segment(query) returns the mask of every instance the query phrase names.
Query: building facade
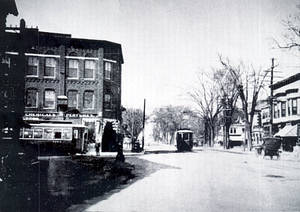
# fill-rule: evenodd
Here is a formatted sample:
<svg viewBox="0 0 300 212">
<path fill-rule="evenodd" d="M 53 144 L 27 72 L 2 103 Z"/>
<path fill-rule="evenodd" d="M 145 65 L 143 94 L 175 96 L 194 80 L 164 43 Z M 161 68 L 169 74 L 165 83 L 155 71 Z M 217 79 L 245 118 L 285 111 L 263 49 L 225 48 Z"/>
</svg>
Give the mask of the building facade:
<svg viewBox="0 0 300 212">
<path fill-rule="evenodd" d="M 116 129 L 121 123 L 121 78 L 123 59 L 121 45 L 113 42 L 98 40 L 81 39 L 73 38 L 69 34 L 65 34 L 41 32 L 37 29 L 30 29 L 26 28 L 25 33 L 26 44 L 25 57 L 26 61 L 25 74 L 25 114 L 23 118 L 27 123 L 40 122 L 44 122 L 67 121 L 85 125 L 89 128 L 88 138 L 90 142 L 113 142 L 111 143 L 102 143 L 102 151 L 116 151 L 116 144 L 110 139 L 104 138 L 106 132 L 110 134 L 116 134 Z M 13 57 L 18 54 L 16 50 L 17 46 L 11 45 L 11 49 L 5 53 Z M 11 40 L 16 40 L 17 33 L 9 33 Z"/>
<path fill-rule="evenodd" d="M 295 146 L 297 138 L 297 126 L 300 122 L 300 72 L 294 75 L 276 83 L 271 86 L 271 89 L 273 89 L 273 102 L 272 121 L 271 119 L 270 104 L 265 105 L 262 109 L 262 122 L 264 127 L 266 131 L 270 131 L 271 122 L 272 122 L 272 129 L 273 135 L 278 136 L 283 138 L 285 147 L 288 150 Z"/>
</svg>

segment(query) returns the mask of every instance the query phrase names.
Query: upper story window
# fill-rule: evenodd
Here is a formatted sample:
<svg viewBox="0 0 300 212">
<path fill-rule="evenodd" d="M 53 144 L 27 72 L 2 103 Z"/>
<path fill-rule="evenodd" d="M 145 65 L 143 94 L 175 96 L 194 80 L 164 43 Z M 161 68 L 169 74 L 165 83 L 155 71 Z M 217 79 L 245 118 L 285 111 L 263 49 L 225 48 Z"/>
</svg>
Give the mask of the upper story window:
<svg viewBox="0 0 300 212">
<path fill-rule="evenodd" d="M 78 78 L 79 63 L 78 59 L 75 58 L 79 55 L 76 54 L 78 53 L 72 52 L 70 54 L 69 52 L 68 59 L 69 57 L 68 62 L 68 66 L 67 77 L 71 79 L 78 79 L 79 77 Z"/>
<path fill-rule="evenodd" d="M 292 115 L 297 115 L 297 99 L 292 99 Z"/>
<path fill-rule="evenodd" d="M 83 97 L 83 107 L 86 109 L 93 109 L 94 107 L 94 92 L 92 91 L 85 91 Z"/>
<path fill-rule="evenodd" d="M 92 58 L 93 58 L 93 54 L 91 53 L 87 53 L 85 56 L 86 58 L 84 62 L 84 78 L 90 80 L 94 79 L 95 62 Z"/>
<path fill-rule="evenodd" d="M 105 62 L 105 79 L 108 80 L 112 80 L 112 68 L 113 64 L 109 62 Z"/>
<path fill-rule="evenodd" d="M 275 103 L 274 108 L 274 118 L 277 118 L 278 116 L 277 111 L 278 113 L 277 109 L 277 105 Z"/>
<path fill-rule="evenodd" d="M 49 50 L 44 54 L 48 55 L 52 55 L 53 56 L 45 57 L 45 64 L 44 77 L 49 77 L 53 78 L 55 77 L 56 63 L 56 58 L 52 57 L 55 55 L 54 51 L 50 50 Z"/>
<path fill-rule="evenodd" d="M 84 78 L 87 79 L 94 79 L 94 73 L 95 65 L 95 61 L 93 60 L 85 60 Z"/>
<path fill-rule="evenodd" d="M 78 92 L 74 90 L 75 91 L 71 90 L 73 91 L 69 91 L 68 94 L 68 107 L 71 108 L 77 108 L 78 106 Z"/>
<path fill-rule="evenodd" d="M 56 63 L 56 59 L 54 58 L 45 58 L 45 67 L 44 76 L 47 77 L 55 77 Z"/>
<path fill-rule="evenodd" d="M 286 116 L 286 102 L 282 102 L 281 105 L 281 116 L 284 117 Z"/>
<path fill-rule="evenodd" d="M 27 89 L 26 94 L 26 107 L 32 108 L 36 108 L 38 107 L 37 103 L 38 105 L 38 93 L 37 89 L 32 88 L 28 88 L 30 89 Z"/>
<path fill-rule="evenodd" d="M 55 107 L 55 91 L 53 90 L 45 90 L 44 95 L 44 108 L 49 109 L 54 109 Z"/>
<path fill-rule="evenodd" d="M 28 58 L 28 62 L 26 75 L 29 76 L 33 76 L 37 77 L 38 75 L 38 61 L 39 61 L 37 56 L 29 56 Z"/>
<path fill-rule="evenodd" d="M 69 59 L 68 75 L 68 78 L 71 78 L 78 79 L 78 73 L 79 61 L 76 59 Z"/>
<path fill-rule="evenodd" d="M 111 109 L 112 107 L 111 95 L 109 94 L 105 94 L 104 99 L 104 108 L 107 109 Z"/>
</svg>

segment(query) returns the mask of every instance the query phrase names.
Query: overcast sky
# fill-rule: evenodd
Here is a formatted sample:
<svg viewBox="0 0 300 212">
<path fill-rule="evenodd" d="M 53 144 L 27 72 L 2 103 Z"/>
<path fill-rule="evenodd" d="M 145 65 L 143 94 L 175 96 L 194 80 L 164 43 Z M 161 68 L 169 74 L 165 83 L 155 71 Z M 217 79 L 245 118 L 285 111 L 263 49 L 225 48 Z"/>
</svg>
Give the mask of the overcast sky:
<svg viewBox="0 0 300 212">
<path fill-rule="evenodd" d="M 203 70 L 208 72 L 213 68 L 221 67 L 218 61 L 218 54 L 228 58 L 233 61 L 243 61 L 250 64 L 267 69 L 271 66 L 271 57 L 276 58 L 276 70 L 282 71 L 282 75 L 286 77 L 299 72 L 300 59 L 288 53 L 272 49 L 274 45 L 273 38 L 278 40 L 284 33 L 284 28 L 281 21 L 296 11 L 297 0 L 50 0 L 16 0 L 19 16 L 15 17 L 9 16 L 7 25 L 19 25 L 19 20 L 24 18 L 28 27 L 37 27 L 42 31 L 72 34 L 73 38 L 82 38 L 104 40 L 120 43 L 122 47 L 124 59 L 122 78 L 122 104 L 126 107 L 143 108 L 143 99 L 147 99 L 147 114 L 157 107 L 168 105 L 188 104 L 184 97 L 187 85 L 194 82 L 196 72 Z"/>
</svg>

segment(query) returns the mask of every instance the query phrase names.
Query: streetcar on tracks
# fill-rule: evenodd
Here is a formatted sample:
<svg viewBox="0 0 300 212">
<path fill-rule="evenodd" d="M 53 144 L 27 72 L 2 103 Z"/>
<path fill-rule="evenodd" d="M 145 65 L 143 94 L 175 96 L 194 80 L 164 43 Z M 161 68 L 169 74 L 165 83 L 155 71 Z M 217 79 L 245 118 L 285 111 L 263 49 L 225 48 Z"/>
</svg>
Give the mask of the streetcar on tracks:
<svg viewBox="0 0 300 212">
<path fill-rule="evenodd" d="M 26 150 L 29 146 L 36 151 L 37 154 L 45 155 L 50 155 L 59 153 L 62 154 L 68 154 L 85 153 L 87 150 L 87 135 L 88 131 L 86 126 L 77 124 L 67 123 L 32 123 L 30 128 L 20 128 L 20 142 Z"/>
<path fill-rule="evenodd" d="M 174 135 L 174 143 L 178 150 L 179 151 L 191 151 L 193 147 L 193 131 L 192 131 L 188 129 L 179 129 L 181 130 L 177 130 Z"/>
</svg>

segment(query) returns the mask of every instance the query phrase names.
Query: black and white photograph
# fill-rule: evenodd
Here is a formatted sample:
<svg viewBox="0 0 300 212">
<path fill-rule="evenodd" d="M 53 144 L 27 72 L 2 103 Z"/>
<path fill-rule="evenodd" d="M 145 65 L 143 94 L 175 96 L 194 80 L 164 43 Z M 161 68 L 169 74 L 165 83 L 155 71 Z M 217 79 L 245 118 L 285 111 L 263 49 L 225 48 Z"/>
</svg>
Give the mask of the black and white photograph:
<svg viewBox="0 0 300 212">
<path fill-rule="evenodd" d="M 293 212 L 300 211 L 300 0 L 61 0 L 0 0 L 0 212 L 188 212 L 249 211 L 260 212 L 283 211 Z"/>
</svg>

